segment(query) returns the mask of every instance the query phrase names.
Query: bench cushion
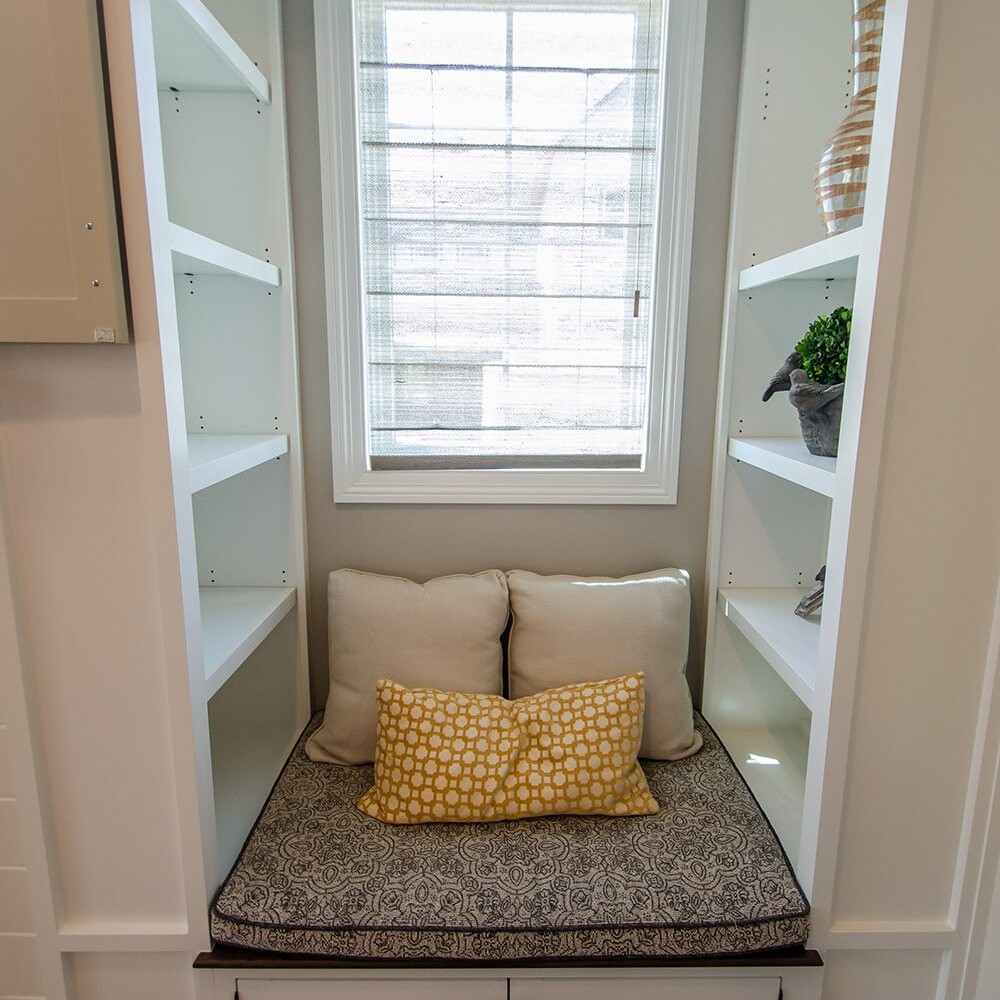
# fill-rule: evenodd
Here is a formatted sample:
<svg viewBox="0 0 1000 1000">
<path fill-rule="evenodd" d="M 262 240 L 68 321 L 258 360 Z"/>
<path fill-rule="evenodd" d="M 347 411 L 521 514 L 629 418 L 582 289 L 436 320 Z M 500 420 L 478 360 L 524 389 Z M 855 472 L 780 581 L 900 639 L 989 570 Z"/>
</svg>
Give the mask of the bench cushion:
<svg viewBox="0 0 1000 1000">
<path fill-rule="evenodd" d="M 677 762 L 643 762 L 650 789 L 662 806 L 659 815 L 636 817 L 554 817 L 498 823 L 388 826 L 359 812 L 354 803 L 372 785 L 372 767 L 315 763 L 304 754 L 304 742 L 321 721 L 318 715 L 307 727 L 212 908 L 211 927 L 216 943 L 267 951 L 353 959 L 425 961 L 527 961 L 594 957 L 606 959 L 724 955 L 803 945 L 808 933 L 808 905 L 773 831 L 710 726 L 695 717 L 705 747 L 697 755 Z"/>
</svg>

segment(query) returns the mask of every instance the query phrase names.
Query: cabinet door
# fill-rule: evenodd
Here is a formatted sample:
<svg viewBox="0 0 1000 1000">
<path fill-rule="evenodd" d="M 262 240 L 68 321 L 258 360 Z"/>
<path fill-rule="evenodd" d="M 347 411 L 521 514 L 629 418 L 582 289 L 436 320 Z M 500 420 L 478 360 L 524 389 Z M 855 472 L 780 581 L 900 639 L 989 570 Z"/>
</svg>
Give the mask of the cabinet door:
<svg viewBox="0 0 1000 1000">
<path fill-rule="evenodd" d="M 778 1000 L 781 980 L 777 977 L 704 978 L 700 977 L 657 977 L 641 978 L 624 976 L 611 978 L 539 979 L 511 980 L 509 1000 L 604 1000 L 617 995 L 632 1000 Z"/>
<path fill-rule="evenodd" d="M 4 0 L 0 7 L 0 196 L 3 205 L 0 221 L 0 341 L 105 343 L 128 341 L 108 130 L 97 6 L 95 0 Z"/>
<path fill-rule="evenodd" d="M 239 977 L 238 982 L 240 1000 L 507 1000 L 507 979 L 388 978 L 370 978 L 327 980 L 304 980 L 246 979 Z"/>
</svg>

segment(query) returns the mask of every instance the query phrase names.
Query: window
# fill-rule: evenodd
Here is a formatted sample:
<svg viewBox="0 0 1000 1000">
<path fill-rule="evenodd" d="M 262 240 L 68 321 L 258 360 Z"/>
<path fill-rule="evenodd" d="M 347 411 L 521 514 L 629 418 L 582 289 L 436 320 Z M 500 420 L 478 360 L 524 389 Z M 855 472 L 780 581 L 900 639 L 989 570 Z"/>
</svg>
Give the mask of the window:
<svg viewBox="0 0 1000 1000">
<path fill-rule="evenodd" d="M 335 497 L 347 501 L 674 502 L 692 204 L 704 15 L 703 0 L 317 0 L 317 22 L 333 396 Z"/>
</svg>

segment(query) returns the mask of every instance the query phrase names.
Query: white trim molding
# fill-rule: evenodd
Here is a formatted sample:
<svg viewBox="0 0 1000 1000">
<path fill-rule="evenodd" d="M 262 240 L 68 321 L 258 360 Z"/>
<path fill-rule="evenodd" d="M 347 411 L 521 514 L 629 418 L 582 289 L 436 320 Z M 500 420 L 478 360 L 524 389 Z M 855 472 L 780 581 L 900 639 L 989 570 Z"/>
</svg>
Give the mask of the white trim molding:
<svg viewBox="0 0 1000 1000">
<path fill-rule="evenodd" d="M 660 175 L 661 193 L 656 253 L 648 433 L 644 466 L 635 470 L 370 470 L 366 444 L 365 379 L 359 234 L 360 226 L 354 36 L 351 0 L 317 0 L 315 10 L 320 140 L 328 315 L 334 498 L 337 502 L 615 504 L 676 504 L 695 191 L 707 1 L 666 2 Z"/>
<path fill-rule="evenodd" d="M 945 950 L 952 948 L 957 943 L 957 928 L 949 921 L 894 920 L 877 921 L 837 921 L 824 933 L 812 936 L 809 943 L 811 947 L 830 950 L 918 950 L 922 949 Z"/>
</svg>

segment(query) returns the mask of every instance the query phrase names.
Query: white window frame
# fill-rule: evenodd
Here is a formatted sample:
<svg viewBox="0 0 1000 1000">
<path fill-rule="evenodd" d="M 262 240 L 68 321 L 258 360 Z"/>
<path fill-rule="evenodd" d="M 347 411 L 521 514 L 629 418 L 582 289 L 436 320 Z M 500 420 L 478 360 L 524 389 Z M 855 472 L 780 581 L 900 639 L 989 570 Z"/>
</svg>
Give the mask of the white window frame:
<svg viewBox="0 0 1000 1000">
<path fill-rule="evenodd" d="M 648 435 L 644 467 L 639 470 L 585 470 L 573 469 L 372 471 L 368 468 L 360 242 L 360 215 L 355 38 L 352 0 L 315 0 L 315 17 L 331 402 L 334 498 L 336 502 L 602 504 L 676 504 L 697 158 L 707 0 L 665 0 L 661 74 L 660 211 L 655 248 L 649 383 Z"/>
</svg>

